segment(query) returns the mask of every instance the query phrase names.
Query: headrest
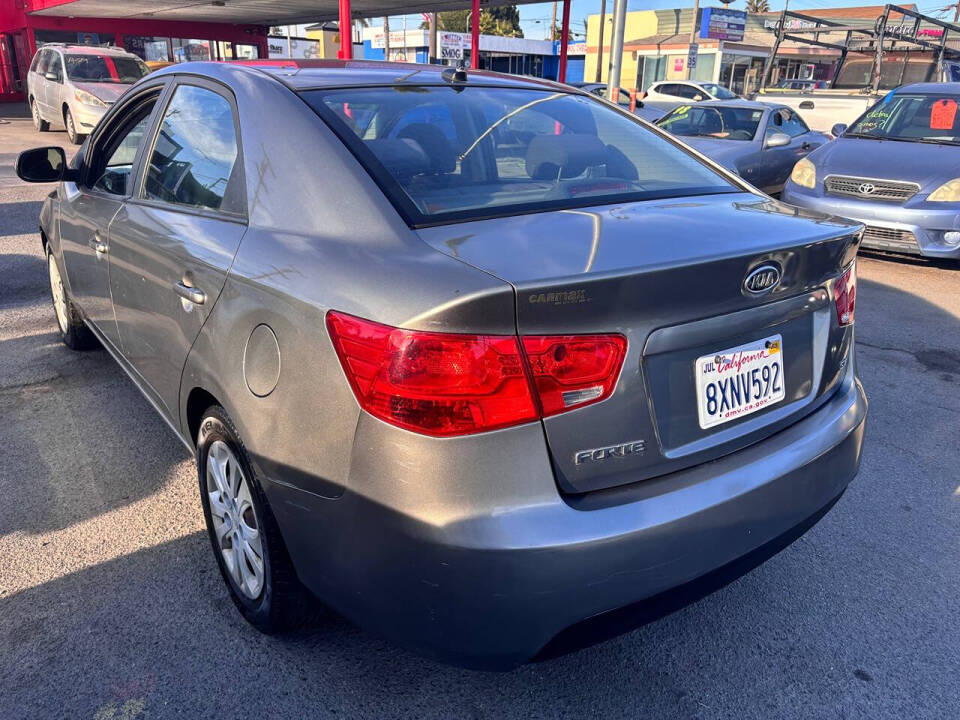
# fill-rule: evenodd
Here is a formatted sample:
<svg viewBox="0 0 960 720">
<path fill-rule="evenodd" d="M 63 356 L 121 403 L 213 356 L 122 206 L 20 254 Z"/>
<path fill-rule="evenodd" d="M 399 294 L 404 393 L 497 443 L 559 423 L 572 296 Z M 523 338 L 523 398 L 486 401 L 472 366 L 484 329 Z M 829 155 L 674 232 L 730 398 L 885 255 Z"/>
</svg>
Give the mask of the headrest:
<svg viewBox="0 0 960 720">
<path fill-rule="evenodd" d="M 557 135 L 537 135 L 530 142 L 526 157 L 526 172 L 532 179 L 543 180 L 576 177 L 583 173 L 588 166 L 602 164 L 605 159 L 605 146 L 597 136 L 577 133 L 565 133 Z"/>
<path fill-rule="evenodd" d="M 453 146 L 445 135 L 437 126 L 425 123 L 413 123 L 402 128 L 397 135 L 398 138 L 413 140 L 419 145 L 429 159 L 431 171 L 435 173 L 450 173 L 455 171 L 457 156 Z"/>
<path fill-rule="evenodd" d="M 411 177 L 428 172 L 432 166 L 430 160 L 418 142 L 409 138 L 369 139 L 365 144 L 390 173 L 394 177 L 402 179 Z"/>
</svg>

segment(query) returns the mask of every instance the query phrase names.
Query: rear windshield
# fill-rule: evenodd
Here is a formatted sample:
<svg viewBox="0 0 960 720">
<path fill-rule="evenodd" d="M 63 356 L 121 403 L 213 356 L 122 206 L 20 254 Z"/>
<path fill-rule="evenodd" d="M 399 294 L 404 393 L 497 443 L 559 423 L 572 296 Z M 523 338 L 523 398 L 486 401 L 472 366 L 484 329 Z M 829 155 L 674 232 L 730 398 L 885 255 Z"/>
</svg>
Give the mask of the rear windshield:
<svg viewBox="0 0 960 720">
<path fill-rule="evenodd" d="M 350 147 L 408 222 L 426 223 L 547 209 L 740 190 L 695 158 L 626 115 L 593 98 L 561 92 L 509 88 L 400 86 L 305 92 L 306 99 Z"/>
<path fill-rule="evenodd" d="M 735 99 L 738 96 L 724 87 L 714 83 L 702 83 L 702 87 L 708 91 L 715 98 L 723 100 Z"/>
<path fill-rule="evenodd" d="M 748 141 L 753 140 L 763 115 L 763 110 L 749 108 L 702 105 L 683 105 L 675 109 L 656 122 L 658 125 L 676 135 L 692 137 L 708 137 L 731 140 Z"/>
<path fill-rule="evenodd" d="M 67 54 L 65 58 L 67 75 L 69 79 L 78 82 L 116 83 L 129 84 L 133 83 L 148 73 L 149 69 L 143 62 L 136 58 L 120 56 L 104 56 L 89 54 Z"/>
<path fill-rule="evenodd" d="M 904 67 L 905 57 L 883 58 L 878 89 L 889 90 L 904 85 L 937 80 L 939 75 L 937 63 L 930 56 L 909 58 Z M 833 85 L 834 89 L 862 89 L 872 86 L 873 57 L 851 59 L 844 63 Z"/>
</svg>

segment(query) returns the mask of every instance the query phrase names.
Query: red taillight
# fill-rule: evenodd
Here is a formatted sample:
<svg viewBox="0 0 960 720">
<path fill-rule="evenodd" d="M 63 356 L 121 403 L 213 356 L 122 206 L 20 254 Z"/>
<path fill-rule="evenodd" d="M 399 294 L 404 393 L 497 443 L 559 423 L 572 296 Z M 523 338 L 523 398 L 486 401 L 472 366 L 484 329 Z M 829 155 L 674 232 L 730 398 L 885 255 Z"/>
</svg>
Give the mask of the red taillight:
<svg viewBox="0 0 960 720">
<path fill-rule="evenodd" d="M 856 291 L 856 262 L 854 261 L 835 282 L 834 289 L 834 294 L 839 324 L 843 326 L 853 324 L 854 322 Z"/>
<path fill-rule="evenodd" d="M 604 399 L 610 395 L 616 383 L 625 353 L 626 339 L 621 335 L 575 336 L 530 336 L 522 339 L 544 416 L 549 416 Z"/>
<path fill-rule="evenodd" d="M 523 343 L 530 365 L 526 366 L 517 337 L 446 334 L 399 329 L 333 311 L 327 314 L 327 327 L 346 375 L 361 406 L 372 415 L 400 427 L 435 436 L 459 435 L 501 428 L 541 418 L 531 385 L 531 379 L 537 389 L 543 417 L 604 399 L 612 392 L 625 354 L 626 340 L 621 336 L 569 336 L 524 338 Z"/>
</svg>

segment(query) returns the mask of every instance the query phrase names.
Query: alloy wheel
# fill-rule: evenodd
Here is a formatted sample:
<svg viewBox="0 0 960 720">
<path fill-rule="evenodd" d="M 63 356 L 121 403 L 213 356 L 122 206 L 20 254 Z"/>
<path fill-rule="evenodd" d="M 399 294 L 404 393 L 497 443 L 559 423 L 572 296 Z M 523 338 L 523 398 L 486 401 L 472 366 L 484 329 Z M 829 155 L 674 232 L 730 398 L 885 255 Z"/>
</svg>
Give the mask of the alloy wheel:
<svg viewBox="0 0 960 720">
<path fill-rule="evenodd" d="M 206 485 L 216 541 L 229 574 L 243 594 L 252 599 L 258 599 L 264 585 L 264 555 L 259 524 L 253 504 L 249 484 L 234 453 L 225 442 L 218 440 L 212 443 L 207 454 L 206 473 Z"/>
</svg>

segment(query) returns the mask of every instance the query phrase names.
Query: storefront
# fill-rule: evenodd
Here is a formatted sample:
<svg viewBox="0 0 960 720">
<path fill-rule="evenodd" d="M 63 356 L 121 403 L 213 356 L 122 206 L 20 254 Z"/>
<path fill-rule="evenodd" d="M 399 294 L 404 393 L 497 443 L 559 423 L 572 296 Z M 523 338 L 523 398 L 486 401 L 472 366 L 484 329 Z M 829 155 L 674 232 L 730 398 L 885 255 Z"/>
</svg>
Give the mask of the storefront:
<svg viewBox="0 0 960 720">
<path fill-rule="evenodd" d="M 480 35 L 480 69 L 518 75 L 557 79 L 559 70 L 560 42 L 489 35 Z M 362 56 L 367 59 L 422 63 L 429 62 L 429 32 L 423 28 L 391 31 L 389 37 L 389 54 L 385 35 L 382 27 L 363 28 L 364 47 Z M 455 64 L 461 60 L 469 64 L 472 51 L 472 39 L 469 33 L 439 31 L 438 36 L 438 56 L 442 64 Z M 569 43 L 568 48 L 567 82 L 578 82 L 583 80 L 583 61 L 586 51 L 586 43 Z"/>
<path fill-rule="evenodd" d="M 68 3 L 59 0 L 0 0 L 0 101 L 21 101 L 25 99 L 27 69 L 37 48 L 46 43 L 109 45 L 122 47 L 151 63 L 171 63 L 195 60 L 253 59 L 267 56 L 267 26 L 210 22 L 195 22 L 138 18 L 83 17 L 66 15 Z"/>
</svg>

